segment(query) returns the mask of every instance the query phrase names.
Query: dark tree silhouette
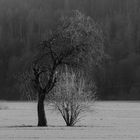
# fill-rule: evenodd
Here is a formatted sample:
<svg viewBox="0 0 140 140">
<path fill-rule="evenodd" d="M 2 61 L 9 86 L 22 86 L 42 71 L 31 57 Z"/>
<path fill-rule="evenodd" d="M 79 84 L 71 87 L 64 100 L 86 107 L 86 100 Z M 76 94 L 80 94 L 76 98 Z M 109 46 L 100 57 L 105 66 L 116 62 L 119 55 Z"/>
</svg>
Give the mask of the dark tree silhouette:
<svg viewBox="0 0 140 140">
<path fill-rule="evenodd" d="M 48 95 L 55 85 L 57 81 L 57 73 L 63 66 L 68 65 L 72 67 L 77 67 L 86 63 L 87 66 L 90 61 L 91 61 L 97 65 L 100 61 L 104 53 L 103 48 L 103 42 L 102 33 L 97 24 L 89 17 L 87 17 L 82 14 L 78 11 L 74 11 L 69 17 L 65 17 L 61 18 L 56 29 L 52 32 L 47 40 L 42 42 L 40 46 L 41 46 L 39 50 L 36 55 L 32 65 L 32 73 L 33 75 L 32 84 L 35 90 L 37 91 L 38 95 L 38 126 L 47 126 L 47 122 L 45 114 L 44 106 L 44 102 L 46 95 Z"/>
</svg>

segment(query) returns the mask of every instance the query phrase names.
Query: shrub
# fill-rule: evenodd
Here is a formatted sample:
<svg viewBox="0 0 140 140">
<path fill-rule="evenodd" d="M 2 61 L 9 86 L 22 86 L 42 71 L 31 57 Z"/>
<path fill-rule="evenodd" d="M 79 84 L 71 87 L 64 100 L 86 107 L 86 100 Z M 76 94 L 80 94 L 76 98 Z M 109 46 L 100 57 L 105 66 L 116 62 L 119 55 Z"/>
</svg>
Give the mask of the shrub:
<svg viewBox="0 0 140 140">
<path fill-rule="evenodd" d="M 58 110 L 62 116 L 67 126 L 74 126 L 81 118 L 83 113 L 85 113 L 85 111 L 89 110 L 89 106 L 90 106 L 89 102 L 95 100 L 95 94 L 96 88 L 94 83 L 88 85 L 84 78 L 80 73 L 76 73 L 72 70 L 68 70 L 68 68 L 66 68 L 63 72 L 59 73 L 57 84 L 53 91 L 53 96 L 50 98 L 54 108 Z"/>
</svg>

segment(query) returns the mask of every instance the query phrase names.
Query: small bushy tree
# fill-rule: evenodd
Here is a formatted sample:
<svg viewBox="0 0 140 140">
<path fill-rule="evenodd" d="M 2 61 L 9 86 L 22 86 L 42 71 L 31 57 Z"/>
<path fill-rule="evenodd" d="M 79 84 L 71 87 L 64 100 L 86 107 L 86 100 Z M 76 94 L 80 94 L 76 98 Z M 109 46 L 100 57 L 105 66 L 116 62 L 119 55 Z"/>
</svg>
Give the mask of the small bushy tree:
<svg viewBox="0 0 140 140">
<path fill-rule="evenodd" d="M 58 81 L 55 88 L 54 88 L 52 96 L 51 95 L 50 100 L 52 103 L 54 108 L 58 110 L 62 116 L 67 126 L 74 126 L 79 120 L 80 122 L 81 116 L 82 114 L 89 109 L 90 102 L 91 100 L 94 101 L 95 99 L 96 88 L 95 83 L 90 84 L 88 83 L 87 85 L 87 83 L 83 76 L 78 72 L 76 73 L 72 70 L 68 70 L 67 66 L 66 68 L 58 77 Z"/>
</svg>

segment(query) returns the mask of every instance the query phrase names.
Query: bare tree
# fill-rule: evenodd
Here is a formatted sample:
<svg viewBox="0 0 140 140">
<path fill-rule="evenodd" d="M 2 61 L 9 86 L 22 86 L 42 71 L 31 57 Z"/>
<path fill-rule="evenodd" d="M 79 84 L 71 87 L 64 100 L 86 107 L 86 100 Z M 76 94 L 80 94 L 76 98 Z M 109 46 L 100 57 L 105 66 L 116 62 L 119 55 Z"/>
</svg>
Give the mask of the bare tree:
<svg viewBox="0 0 140 140">
<path fill-rule="evenodd" d="M 77 69 L 80 65 L 82 66 L 85 61 L 87 65 L 90 59 L 92 59 L 92 63 L 95 63 L 97 66 L 103 55 L 103 42 L 102 33 L 100 29 L 96 23 L 89 17 L 87 17 L 79 12 L 80 11 L 74 11 L 71 16 L 61 18 L 55 30 L 51 32 L 49 38 L 41 43 L 39 50 L 36 55 L 32 64 L 32 84 L 34 88 L 38 94 L 38 108 L 37 106 L 38 114 L 38 126 L 47 126 L 47 122 L 45 114 L 44 106 L 44 102 L 46 95 L 48 95 L 55 85 L 57 81 L 56 72 L 60 70 L 64 65 L 68 65 L 72 67 L 77 67 Z"/>
<path fill-rule="evenodd" d="M 75 71 L 68 69 L 66 66 L 66 69 L 60 73 L 59 73 L 58 77 L 58 81 L 56 85 L 53 90 L 52 96 L 50 97 L 50 101 L 55 109 L 59 111 L 61 114 L 67 126 L 74 126 L 79 120 L 80 122 L 81 117 L 84 117 L 81 115 L 84 115 L 85 111 L 89 111 L 91 103 L 91 102 L 95 101 L 96 87 L 94 82 L 93 84 L 93 82 L 89 84 L 89 82 L 87 83 L 83 75 L 78 72 L 73 72 Z"/>
</svg>

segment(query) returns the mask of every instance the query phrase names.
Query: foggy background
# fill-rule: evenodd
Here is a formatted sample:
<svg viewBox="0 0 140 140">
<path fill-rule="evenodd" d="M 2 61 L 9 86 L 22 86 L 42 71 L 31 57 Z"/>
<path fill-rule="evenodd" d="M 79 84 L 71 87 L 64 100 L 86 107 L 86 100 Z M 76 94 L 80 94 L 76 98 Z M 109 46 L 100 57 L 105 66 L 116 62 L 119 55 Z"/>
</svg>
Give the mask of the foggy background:
<svg viewBox="0 0 140 140">
<path fill-rule="evenodd" d="M 104 44 L 106 53 L 109 55 L 109 60 L 104 62 L 103 67 L 91 70 L 91 76 L 95 79 L 98 89 L 98 98 L 103 100 L 108 99 L 124 100 L 131 99 L 140 100 L 140 0 L 0 0 L 0 99 L 19 100 L 21 95 L 20 95 L 17 81 L 15 75 L 25 70 L 30 59 L 33 55 L 37 46 L 40 41 L 44 40 L 49 30 L 54 27 L 58 18 L 64 14 L 69 13 L 69 11 L 78 9 L 85 14 L 92 17 L 95 21 L 99 23 L 103 31 L 104 35 Z"/>
</svg>

